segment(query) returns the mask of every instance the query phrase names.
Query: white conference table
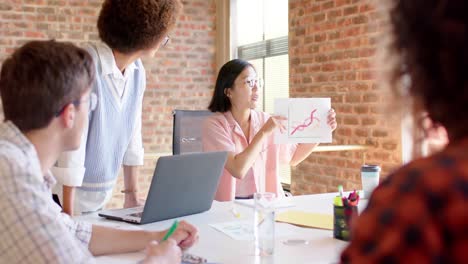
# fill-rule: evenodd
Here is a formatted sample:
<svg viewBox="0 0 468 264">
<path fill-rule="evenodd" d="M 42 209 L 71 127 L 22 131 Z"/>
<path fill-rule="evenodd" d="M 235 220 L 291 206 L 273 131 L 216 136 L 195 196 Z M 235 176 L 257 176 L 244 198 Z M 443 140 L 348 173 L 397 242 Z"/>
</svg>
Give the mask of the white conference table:
<svg viewBox="0 0 468 264">
<path fill-rule="evenodd" d="M 254 256 L 254 241 L 237 241 L 208 225 L 211 224 L 236 221 L 253 221 L 253 209 L 235 203 L 235 208 L 240 214 L 240 218 L 234 216 L 231 210 L 233 202 L 215 202 L 209 211 L 176 219 L 185 220 L 198 227 L 200 236 L 199 241 L 187 252 L 206 258 L 209 263 L 237 264 L 242 263 L 266 264 L 277 263 L 338 263 L 340 253 L 348 243 L 333 238 L 332 231 L 300 227 L 284 223 L 275 222 L 276 234 L 275 251 L 273 256 L 265 257 Z M 333 198 L 337 193 L 296 196 L 293 199 L 294 207 L 280 209 L 277 211 L 290 210 L 299 210 L 318 213 L 332 214 L 333 209 L 332 204 Z M 116 221 L 107 220 L 100 217 L 95 213 L 77 218 L 99 224 L 121 228 L 135 229 L 158 230 L 169 228 L 174 219 L 143 225 L 134 225 Z M 143 252 L 136 253 L 104 256 L 97 258 L 98 263 L 134 263 L 143 258 Z M 287 245 L 283 242 L 289 239 L 300 239 L 309 241 L 307 245 Z M 360 211 L 365 207 L 365 200 L 359 206 Z"/>
</svg>

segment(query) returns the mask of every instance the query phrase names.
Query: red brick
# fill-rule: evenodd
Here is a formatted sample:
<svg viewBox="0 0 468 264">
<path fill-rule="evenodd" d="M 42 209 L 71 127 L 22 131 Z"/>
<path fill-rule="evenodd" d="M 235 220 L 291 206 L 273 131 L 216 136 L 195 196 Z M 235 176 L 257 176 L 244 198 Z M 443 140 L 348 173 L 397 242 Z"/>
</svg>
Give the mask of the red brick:
<svg viewBox="0 0 468 264">
<path fill-rule="evenodd" d="M 335 5 L 334 1 L 330 1 L 326 2 L 321 5 L 321 9 L 322 11 L 333 8 Z"/>
<path fill-rule="evenodd" d="M 354 106 L 354 112 L 359 115 L 367 114 L 369 111 L 369 107 L 365 105 L 356 105 L 358 106 Z"/>
<path fill-rule="evenodd" d="M 360 6 L 359 7 L 359 12 L 362 13 L 367 13 L 367 12 L 375 10 L 375 7 L 373 5 L 366 3 Z"/>
<path fill-rule="evenodd" d="M 379 129 L 378 129 L 374 131 L 373 130 L 372 136 L 375 137 L 387 137 L 388 135 L 388 131 L 383 130 Z"/>
<path fill-rule="evenodd" d="M 331 95 L 331 100 L 333 104 L 339 103 L 343 103 L 343 95 Z"/>
<path fill-rule="evenodd" d="M 352 93 L 345 95 L 345 102 L 348 103 L 360 103 L 362 101 L 361 96 L 360 94 L 350 94 Z"/>
<path fill-rule="evenodd" d="M 362 119 L 362 125 L 367 126 L 371 125 L 375 125 L 377 124 L 377 120 L 374 118 L 370 117 L 366 117 Z"/>
<path fill-rule="evenodd" d="M 327 63 L 329 64 L 324 64 L 322 67 L 322 71 L 327 72 L 331 72 L 335 71 L 336 67 L 337 68 L 335 64 L 331 63 Z"/>
<path fill-rule="evenodd" d="M 317 42 L 322 42 L 327 40 L 327 35 L 324 33 L 320 34 L 316 34 L 314 37 L 314 41 Z"/>
<path fill-rule="evenodd" d="M 343 15 L 343 13 L 341 9 L 337 9 L 339 10 L 332 10 L 327 13 L 327 19 L 329 20 L 334 19 Z"/>
<path fill-rule="evenodd" d="M 338 7 L 346 5 L 349 5 L 351 2 L 351 0 L 336 0 L 335 2 L 335 6 Z"/>
<path fill-rule="evenodd" d="M 333 82 L 339 82 L 344 80 L 344 75 L 341 73 L 333 73 L 335 74 L 331 75 L 329 80 Z"/>
<path fill-rule="evenodd" d="M 316 82 L 327 82 L 328 80 L 328 76 L 326 75 L 318 75 L 315 79 Z"/>
<path fill-rule="evenodd" d="M 326 17 L 327 16 L 323 13 L 321 14 L 315 15 L 313 21 L 314 19 L 315 24 L 316 23 L 320 22 L 325 21 Z"/>
<path fill-rule="evenodd" d="M 28 38 L 44 38 L 45 36 L 45 34 L 41 32 L 36 32 L 26 31 L 25 33 L 24 31 L 24 36 Z"/>
<path fill-rule="evenodd" d="M 340 127 L 340 126 L 336 129 L 336 133 L 338 136 L 342 136 L 347 137 L 352 136 L 352 130 L 350 128 L 344 127 Z"/>
<path fill-rule="evenodd" d="M 33 7 L 27 6 L 23 6 L 22 9 L 23 12 L 35 12 L 35 8 Z M 0 11 L 1 9 L 1 3 L 0 5 Z"/>
<path fill-rule="evenodd" d="M 398 145 L 394 142 L 386 142 L 384 143 L 383 144 L 383 148 L 386 150 L 393 151 L 397 149 L 398 147 Z"/>
<path fill-rule="evenodd" d="M 353 6 L 345 8 L 343 13 L 345 17 L 346 16 L 351 15 L 358 13 L 358 11 L 359 11 L 357 6 Z"/>
<path fill-rule="evenodd" d="M 343 36 L 346 37 L 354 37 L 360 34 L 361 30 L 361 27 L 355 27 L 353 28 L 349 28 L 344 31 Z"/>
<path fill-rule="evenodd" d="M 359 121 L 357 117 L 353 116 L 349 116 L 344 118 L 344 124 L 347 125 L 358 125 L 359 123 Z"/>
<path fill-rule="evenodd" d="M 55 14 L 55 8 L 51 7 L 37 7 L 36 9 L 36 13 L 37 12 L 41 14 Z"/>
<path fill-rule="evenodd" d="M 351 47 L 351 40 L 349 39 L 344 39 L 346 40 L 342 40 L 335 43 L 335 48 L 338 49 L 347 49 Z"/>
<path fill-rule="evenodd" d="M 359 137 L 368 137 L 369 135 L 369 130 L 367 129 L 357 128 L 359 129 L 355 129 L 355 135 Z"/>
<path fill-rule="evenodd" d="M 367 103 L 376 102 L 380 101 L 379 100 L 379 96 L 377 94 L 373 93 L 368 93 L 363 96 L 363 101 Z"/>
<path fill-rule="evenodd" d="M 347 104 L 345 105 L 338 105 L 336 109 L 335 110 L 338 114 L 351 113 L 352 113 L 352 106 Z"/>
</svg>

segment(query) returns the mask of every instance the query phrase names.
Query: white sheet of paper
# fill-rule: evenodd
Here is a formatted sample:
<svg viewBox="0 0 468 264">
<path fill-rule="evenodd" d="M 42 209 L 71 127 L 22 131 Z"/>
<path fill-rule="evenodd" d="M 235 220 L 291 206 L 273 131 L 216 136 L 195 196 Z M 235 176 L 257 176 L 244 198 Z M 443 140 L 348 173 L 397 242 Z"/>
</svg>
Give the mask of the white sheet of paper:
<svg viewBox="0 0 468 264">
<path fill-rule="evenodd" d="M 327 119 L 328 113 L 331 108 L 331 102 L 330 98 L 282 98 L 275 100 L 275 115 L 279 115 L 284 116 L 288 119 L 286 123 L 286 131 L 282 133 L 277 132 L 275 135 L 275 143 L 279 144 L 294 143 L 332 143 L 332 132 L 330 127 L 327 123 Z"/>
<path fill-rule="evenodd" d="M 296 206 L 295 205 L 295 204 L 292 199 L 293 198 L 284 197 L 286 198 L 278 199 L 276 200 L 274 204 L 276 209 L 292 207 Z M 253 208 L 254 208 L 254 200 L 252 199 L 240 199 L 233 201 L 237 204 L 248 207 Z"/>
<path fill-rule="evenodd" d="M 223 233 L 235 240 L 246 241 L 250 241 L 254 240 L 253 221 L 245 221 L 244 220 L 240 221 L 224 222 L 222 223 L 210 224 L 210 226 Z M 293 235 L 293 230 L 291 230 L 291 225 L 283 223 L 275 223 L 275 237 L 279 238 L 282 237 L 287 237 Z"/>
<path fill-rule="evenodd" d="M 234 221 L 232 222 L 227 222 L 214 224 L 210 224 L 210 226 L 223 233 L 235 240 L 249 241 L 253 240 L 253 222 L 251 221 Z"/>
</svg>

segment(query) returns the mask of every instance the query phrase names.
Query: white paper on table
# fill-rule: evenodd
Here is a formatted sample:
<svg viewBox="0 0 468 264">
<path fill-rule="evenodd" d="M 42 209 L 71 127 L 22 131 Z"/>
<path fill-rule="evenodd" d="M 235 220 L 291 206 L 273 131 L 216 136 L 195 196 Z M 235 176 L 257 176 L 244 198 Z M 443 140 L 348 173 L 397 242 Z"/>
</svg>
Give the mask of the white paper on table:
<svg viewBox="0 0 468 264">
<path fill-rule="evenodd" d="M 292 198 L 286 197 L 284 198 L 283 198 L 275 200 L 274 204 L 274 208 L 277 209 L 292 207 L 296 206 L 295 205 L 294 200 L 293 202 Z M 252 208 L 254 208 L 255 204 L 254 203 L 254 199 L 237 199 L 239 200 L 234 200 L 235 203 L 240 205 Z"/>
<path fill-rule="evenodd" d="M 249 221 L 237 221 L 218 223 L 214 224 L 210 224 L 210 226 L 223 233 L 235 240 L 250 241 L 254 240 L 253 220 Z M 293 229 L 294 226 L 284 223 L 275 223 L 275 237 L 279 238 L 282 237 L 286 237 L 290 236 L 294 234 Z"/>
<path fill-rule="evenodd" d="M 327 123 L 328 112 L 331 108 L 331 102 L 330 98 L 281 98 L 279 99 L 275 99 L 275 115 L 279 115 L 284 116 L 289 119 L 285 123 L 286 131 L 282 133 L 277 132 L 275 135 L 275 144 L 298 143 L 332 143 L 332 132 L 330 127 Z"/>
<path fill-rule="evenodd" d="M 227 235 L 233 239 L 236 240 L 250 241 L 253 240 L 253 222 L 251 221 L 234 221 L 232 222 L 227 222 L 214 224 L 210 224 L 210 226 L 223 233 Z"/>
</svg>

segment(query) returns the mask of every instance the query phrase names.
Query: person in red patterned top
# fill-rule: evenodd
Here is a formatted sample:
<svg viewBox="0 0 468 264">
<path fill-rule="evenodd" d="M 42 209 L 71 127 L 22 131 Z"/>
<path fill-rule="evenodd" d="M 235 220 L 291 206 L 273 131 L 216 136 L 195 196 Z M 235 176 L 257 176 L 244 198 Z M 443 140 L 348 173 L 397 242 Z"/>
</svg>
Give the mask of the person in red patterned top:
<svg viewBox="0 0 468 264">
<path fill-rule="evenodd" d="M 388 0 L 389 6 L 391 38 L 387 51 L 395 63 L 388 73 L 388 83 L 402 103 L 413 106 L 413 116 L 420 116 L 424 111 L 435 124 L 443 126 L 447 132 L 449 143 L 444 149 L 428 157 L 414 160 L 387 177 L 374 191 L 365 210 L 353 225 L 351 241 L 341 256 L 341 263 L 468 263 L 468 73 L 468 0 L 414 0 L 410 1 Z M 401 83 L 408 84 L 402 89 Z"/>
</svg>

